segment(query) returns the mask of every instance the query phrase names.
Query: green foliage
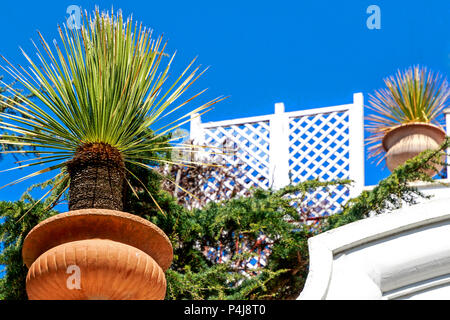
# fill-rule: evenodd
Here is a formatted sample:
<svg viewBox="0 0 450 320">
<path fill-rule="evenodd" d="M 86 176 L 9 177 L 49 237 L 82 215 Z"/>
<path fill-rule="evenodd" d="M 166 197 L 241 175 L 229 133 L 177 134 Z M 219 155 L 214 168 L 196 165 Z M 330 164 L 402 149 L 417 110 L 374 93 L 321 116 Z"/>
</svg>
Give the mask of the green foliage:
<svg viewBox="0 0 450 320">
<path fill-rule="evenodd" d="M 418 197 L 428 197 L 423 194 L 415 187 L 410 182 L 421 181 L 432 183 L 437 182 L 424 172 L 426 170 L 433 170 L 440 165 L 447 165 L 441 162 L 442 156 L 447 148 L 450 146 L 450 139 L 448 136 L 438 150 L 425 151 L 413 158 L 408 160 L 404 164 L 393 171 L 390 176 L 384 179 L 371 191 L 363 191 L 361 195 L 349 201 L 343 211 L 339 214 L 331 216 L 327 219 L 327 223 L 322 230 L 322 232 L 368 217 L 371 214 L 379 214 L 389 210 L 400 208 L 404 204 L 415 204 Z"/>
<path fill-rule="evenodd" d="M 0 281 L 0 300 L 22 300 L 27 299 L 25 288 L 25 282 L 27 273 L 27 269 L 23 262 L 21 252 L 24 239 L 31 229 L 41 221 L 57 213 L 56 211 L 52 211 L 44 210 L 45 203 L 39 203 L 24 216 L 24 214 L 35 204 L 30 202 L 19 201 L 15 202 L 0 202 L 0 217 L 5 220 L 0 225 L 0 240 L 3 244 L 3 250 L 0 254 L 0 265 L 3 265 L 4 276 Z M 19 220 L 23 215 L 23 220 Z"/>
<path fill-rule="evenodd" d="M 291 222 L 301 220 L 300 213 L 291 205 L 292 197 L 300 198 L 314 189 L 349 183 L 349 181 L 321 182 L 314 180 L 305 182 L 295 186 L 290 186 L 278 191 L 255 190 L 252 196 L 236 198 L 219 203 L 210 202 L 205 208 L 189 211 L 177 204 L 169 194 L 161 190 L 157 190 L 158 183 L 152 178 L 153 184 L 149 186 L 158 203 L 166 214 L 161 214 L 151 202 L 130 201 L 127 208 L 128 212 L 141 215 L 161 227 L 171 240 L 174 250 L 174 260 L 170 269 L 167 273 L 168 286 L 167 299 L 270 299 L 295 298 L 303 286 L 307 273 L 307 238 L 313 235 L 313 231 L 308 227 Z M 253 256 L 257 256 L 258 252 L 242 252 L 238 249 L 245 243 L 251 247 L 257 244 L 258 238 L 262 233 L 271 241 L 271 254 L 266 267 L 253 270 L 246 269 L 244 261 Z M 219 263 L 219 255 L 211 259 L 204 254 L 206 248 L 219 248 L 227 250 L 231 259 Z"/>
<path fill-rule="evenodd" d="M 140 162 L 146 153 L 165 150 L 156 139 L 189 121 L 192 114 L 204 111 L 223 98 L 213 99 L 176 118 L 174 113 L 200 95 L 203 91 L 185 99 L 186 91 L 203 73 L 199 67 L 193 67 L 195 59 L 169 84 L 169 72 L 174 56 L 167 60 L 164 53 L 165 45 L 161 36 L 153 40 L 151 30 L 137 24 L 132 18 L 124 19 L 121 12 L 102 13 L 97 9 L 92 16 L 84 15 L 81 30 L 71 30 L 59 27 L 60 45 L 55 40 L 53 49 L 39 32 L 41 48 L 34 44 L 39 63 L 22 51 L 29 65 L 25 68 L 17 67 L 7 61 L 3 69 L 30 93 L 34 95 L 34 99 L 9 86 L 6 95 L 0 94 L 0 105 L 15 111 L 16 115 L 0 110 L 0 129 L 6 130 L 0 137 L 0 143 L 10 146 L 35 148 L 35 150 L 21 150 L 20 155 L 31 153 L 39 155 L 13 168 L 40 168 L 36 171 L 16 180 L 12 184 L 49 172 L 60 172 L 59 183 L 69 186 L 69 174 L 63 170 L 80 149 L 87 144 L 104 143 L 118 150 L 126 163 L 148 168 L 145 163 Z M 148 158 L 149 162 L 162 160 L 157 158 Z"/>
</svg>

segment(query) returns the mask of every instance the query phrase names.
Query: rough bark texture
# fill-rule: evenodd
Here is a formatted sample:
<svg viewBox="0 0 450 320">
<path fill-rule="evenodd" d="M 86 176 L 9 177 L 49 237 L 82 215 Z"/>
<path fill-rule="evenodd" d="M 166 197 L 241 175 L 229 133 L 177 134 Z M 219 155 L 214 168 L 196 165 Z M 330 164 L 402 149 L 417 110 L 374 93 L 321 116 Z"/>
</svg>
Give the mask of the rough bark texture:
<svg viewBox="0 0 450 320">
<path fill-rule="evenodd" d="M 107 144 L 101 143 L 85 144 L 78 149 L 74 158 L 68 165 L 68 171 L 70 175 L 69 202 L 69 210 L 75 210 L 92 208 L 107 209 L 115 210 L 119 211 L 123 210 L 124 168 L 125 166 L 121 155 L 119 151 Z"/>
</svg>

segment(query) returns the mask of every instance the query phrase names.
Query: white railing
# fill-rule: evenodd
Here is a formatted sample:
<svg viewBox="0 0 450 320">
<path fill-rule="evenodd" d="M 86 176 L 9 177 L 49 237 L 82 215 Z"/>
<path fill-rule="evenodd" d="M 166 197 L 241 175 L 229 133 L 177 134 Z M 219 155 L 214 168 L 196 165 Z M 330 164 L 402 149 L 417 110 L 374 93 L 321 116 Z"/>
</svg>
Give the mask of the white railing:
<svg viewBox="0 0 450 320">
<path fill-rule="evenodd" d="M 245 174 L 239 182 L 248 189 L 254 187 L 278 189 L 291 183 L 296 183 L 316 178 L 323 181 L 330 181 L 338 179 L 350 179 L 354 181 L 350 188 L 338 187 L 331 190 L 319 190 L 311 196 L 310 205 L 320 203 L 320 210 L 316 210 L 318 215 L 335 213 L 350 198 L 356 196 L 364 189 L 364 105 L 362 93 L 355 93 L 351 104 L 290 112 L 285 112 L 284 103 L 275 103 L 275 113 L 270 115 L 215 122 L 202 123 L 200 116 L 194 115 L 191 120 L 190 137 L 195 144 L 213 147 L 233 146 L 236 152 L 226 157 L 231 166 L 238 163 L 243 164 Z M 215 183 L 211 182 L 210 188 L 214 188 Z"/>
</svg>

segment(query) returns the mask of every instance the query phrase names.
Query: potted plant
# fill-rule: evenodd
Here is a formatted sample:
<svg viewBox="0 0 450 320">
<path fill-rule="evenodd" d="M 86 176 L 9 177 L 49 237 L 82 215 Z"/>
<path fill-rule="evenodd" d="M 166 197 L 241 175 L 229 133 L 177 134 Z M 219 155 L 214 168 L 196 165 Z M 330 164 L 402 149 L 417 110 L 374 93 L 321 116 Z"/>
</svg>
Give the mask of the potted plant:
<svg viewBox="0 0 450 320">
<path fill-rule="evenodd" d="M 369 147 L 369 157 L 379 158 L 378 164 L 384 159 L 388 168 L 392 171 L 407 160 L 428 149 L 437 149 L 444 141 L 446 135 L 442 125 L 442 112 L 446 105 L 450 93 L 447 81 L 438 73 L 434 73 L 423 67 L 413 66 L 402 72 L 398 71 L 395 77 L 391 76 L 385 79 L 386 88 L 375 91 L 375 96 L 371 95 L 368 108 L 375 112 L 367 117 L 368 121 L 367 130 L 372 134 L 367 140 Z M 440 164 L 434 165 L 435 170 L 430 169 L 425 172 L 432 177 L 443 168 Z"/>
<path fill-rule="evenodd" d="M 174 82 L 165 89 L 172 57 L 161 71 L 160 67 L 166 56 L 161 37 L 152 40 L 151 31 L 136 24 L 129 18 L 125 22 L 121 13 L 100 13 L 97 8 L 91 17 L 84 13 L 81 29 L 59 28 L 62 47 L 56 44 L 52 50 L 39 32 L 42 49 L 36 46 L 39 65 L 23 52 L 30 68 L 15 67 L 5 59 L 7 63 L 3 68 L 30 92 L 35 96 L 34 100 L 10 87 L 17 101 L 4 100 L 17 114 L 0 113 L 2 129 L 8 131 L 0 137 L 1 143 L 32 147 L 10 152 L 38 155 L 11 169 L 47 166 L 8 184 L 14 184 L 48 172 L 56 172 L 53 188 L 43 197 L 56 190 L 68 191 L 69 211 L 52 217 L 37 225 L 25 238 L 22 253 L 24 262 L 29 268 L 27 279 L 27 292 L 30 299 L 164 299 L 166 288 L 164 272 L 170 266 L 172 259 L 172 245 L 162 230 L 145 219 L 123 212 L 124 187 L 134 188 L 129 182 L 129 176 L 139 180 L 125 164 L 153 169 L 147 161 L 166 162 L 164 158 L 147 156 L 169 149 L 159 138 L 189 120 L 191 115 L 207 108 L 221 99 L 215 99 L 204 104 L 182 117 L 155 128 L 155 124 L 164 117 L 191 101 L 197 94 L 175 106 L 181 96 L 199 76 L 199 66 L 192 70 L 192 62 Z"/>
</svg>

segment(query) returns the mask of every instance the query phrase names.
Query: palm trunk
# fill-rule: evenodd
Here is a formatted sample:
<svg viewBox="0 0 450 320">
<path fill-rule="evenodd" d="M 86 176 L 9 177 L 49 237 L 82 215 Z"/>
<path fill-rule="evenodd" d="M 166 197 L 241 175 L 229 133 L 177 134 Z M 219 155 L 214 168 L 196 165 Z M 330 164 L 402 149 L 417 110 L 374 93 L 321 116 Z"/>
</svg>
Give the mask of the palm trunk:
<svg viewBox="0 0 450 320">
<path fill-rule="evenodd" d="M 78 149 L 74 158 L 69 162 L 67 167 L 70 175 L 69 202 L 69 210 L 75 210 L 92 208 L 107 209 L 122 211 L 123 209 L 124 170 L 125 166 L 120 152 L 116 149 L 106 144 L 99 143 L 93 144 L 85 144 Z"/>
</svg>

